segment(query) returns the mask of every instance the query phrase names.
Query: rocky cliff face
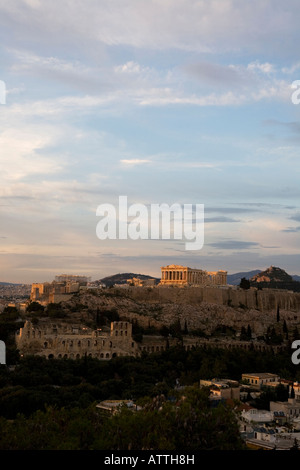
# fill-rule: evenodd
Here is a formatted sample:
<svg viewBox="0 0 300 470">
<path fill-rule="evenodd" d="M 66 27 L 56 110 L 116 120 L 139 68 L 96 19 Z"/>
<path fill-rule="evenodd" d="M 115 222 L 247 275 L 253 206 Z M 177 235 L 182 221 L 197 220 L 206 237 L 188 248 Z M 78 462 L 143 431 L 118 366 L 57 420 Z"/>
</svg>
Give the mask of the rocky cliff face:
<svg viewBox="0 0 300 470">
<path fill-rule="evenodd" d="M 182 329 L 187 328 L 189 332 L 200 330 L 209 335 L 218 329 L 228 327 L 240 334 L 242 327 L 250 326 L 253 333 L 257 336 L 263 336 L 269 327 L 273 327 L 277 322 L 277 313 L 279 308 L 281 323 L 285 320 L 290 331 L 294 330 L 296 326 L 300 326 L 300 294 L 283 291 L 266 290 L 258 291 L 252 288 L 246 291 L 242 289 L 194 288 L 175 288 L 157 287 L 152 289 L 137 287 L 133 287 L 126 289 L 109 289 L 92 293 L 86 292 L 74 297 L 64 304 L 64 308 L 69 311 L 76 312 L 76 306 L 80 303 L 80 313 L 72 313 L 72 318 L 81 318 L 85 315 L 92 317 L 97 312 L 116 312 L 120 318 L 135 322 L 145 328 L 152 326 L 160 329 L 163 325 L 170 326 L 179 319 Z"/>
</svg>

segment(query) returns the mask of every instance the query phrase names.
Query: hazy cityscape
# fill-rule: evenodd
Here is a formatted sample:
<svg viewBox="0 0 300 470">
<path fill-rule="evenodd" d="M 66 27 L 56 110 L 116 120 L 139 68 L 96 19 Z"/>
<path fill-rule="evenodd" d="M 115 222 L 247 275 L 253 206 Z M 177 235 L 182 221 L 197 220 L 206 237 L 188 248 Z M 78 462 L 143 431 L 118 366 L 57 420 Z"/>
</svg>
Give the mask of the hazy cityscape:
<svg viewBox="0 0 300 470">
<path fill-rule="evenodd" d="M 82 1 L 0 0 L 0 217 L 0 450 L 16 456 L 19 451 L 97 451 L 100 465 L 203 465 L 202 451 L 229 456 L 230 465 L 238 452 L 260 461 L 266 454 L 268 465 L 280 450 L 300 451 L 300 189 L 299 182 L 300 64 L 298 56 L 300 4 L 292 0 L 243 0 L 88 0 Z"/>
</svg>

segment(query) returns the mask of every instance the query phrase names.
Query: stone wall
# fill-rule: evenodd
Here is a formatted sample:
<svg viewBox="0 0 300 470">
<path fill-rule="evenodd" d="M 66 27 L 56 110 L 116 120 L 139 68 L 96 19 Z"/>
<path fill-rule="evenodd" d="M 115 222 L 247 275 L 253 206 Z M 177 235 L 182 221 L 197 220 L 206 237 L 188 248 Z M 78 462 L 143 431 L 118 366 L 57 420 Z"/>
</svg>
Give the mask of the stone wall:
<svg viewBox="0 0 300 470">
<path fill-rule="evenodd" d="M 168 303 L 198 304 L 203 302 L 220 305 L 229 306 L 236 308 L 243 307 L 249 309 L 255 309 L 262 312 L 274 310 L 278 307 L 283 310 L 300 312 L 300 293 L 296 293 L 284 290 L 273 290 L 265 289 L 261 290 L 253 289 L 246 290 L 232 287 L 158 287 L 152 288 L 132 287 L 125 292 L 129 297 L 137 301 Z"/>
</svg>

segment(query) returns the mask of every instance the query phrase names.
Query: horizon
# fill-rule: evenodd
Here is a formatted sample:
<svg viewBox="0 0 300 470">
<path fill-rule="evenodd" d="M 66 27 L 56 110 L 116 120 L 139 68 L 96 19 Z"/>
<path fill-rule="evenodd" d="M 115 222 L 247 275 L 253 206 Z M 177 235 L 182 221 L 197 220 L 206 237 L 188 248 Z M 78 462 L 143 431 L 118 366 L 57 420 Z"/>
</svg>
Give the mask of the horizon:
<svg viewBox="0 0 300 470">
<path fill-rule="evenodd" d="M 20 283 L 47 282 L 60 272 L 69 272 L 99 279 L 120 272 L 146 272 L 158 278 L 161 265 L 178 264 L 212 271 L 222 269 L 234 274 L 278 265 L 291 275 L 299 275 L 300 194 L 299 179 L 300 104 L 298 98 L 300 63 L 298 57 L 300 4 L 290 0 L 240 2 L 236 0 L 217 2 L 189 0 L 111 0 L 108 7 L 105 1 L 45 2 L 38 0 L 16 0 L 12 3 L 0 1 L 1 59 L 0 86 L 0 205 L 1 219 L 0 278 L 5 282 Z M 116 206 L 121 195 L 128 197 L 129 204 L 204 204 L 204 246 L 201 250 L 187 251 L 183 240 L 174 239 L 140 240 L 114 239 L 98 240 L 96 232 L 98 207 L 104 203 Z"/>
<path fill-rule="evenodd" d="M 91 280 L 90 282 L 98 281 L 115 276 L 126 274 L 132 274 L 152 277 L 158 279 L 162 277 L 155 275 L 146 273 L 138 272 L 126 271 L 121 272 L 116 272 L 112 274 L 105 276 L 97 277 Z M 281 269 L 291 276 L 300 276 L 299 273 L 289 273 L 284 269 L 278 266 L 270 265 L 272 266 L 267 267 L 263 269 L 257 268 L 258 269 L 245 270 L 234 272 L 227 272 L 227 276 L 233 276 L 239 274 L 246 274 L 254 271 L 258 271 L 262 272 L 266 270 L 271 267 L 273 267 Z M 56 274 L 53 278 L 48 277 L 47 279 L 41 280 L 36 280 L 29 282 L 16 282 L 0 280 L 0 283 L 17 284 L 24 284 L 22 285 L 28 284 L 28 285 L 36 283 L 51 282 L 56 278 L 54 277 L 60 275 Z M 205 272 L 205 269 L 193 266 L 189 266 L 190 268 L 195 269 L 203 269 Z M 63 273 L 69 275 L 76 275 L 76 273 Z M 87 273 L 86 275 L 88 278 L 89 276 Z M 81 274 L 84 276 L 86 274 Z"/>
</svg>

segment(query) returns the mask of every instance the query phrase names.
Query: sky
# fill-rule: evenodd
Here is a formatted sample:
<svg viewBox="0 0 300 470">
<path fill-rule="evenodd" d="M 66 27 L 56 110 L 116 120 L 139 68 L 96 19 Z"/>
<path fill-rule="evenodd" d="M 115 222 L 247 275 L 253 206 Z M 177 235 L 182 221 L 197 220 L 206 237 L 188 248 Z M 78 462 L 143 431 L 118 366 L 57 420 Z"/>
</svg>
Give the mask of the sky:
<svg viewBox="0 0 300 470">
<path fill-rule="evenodd" d="M 50 281 L 62 273 L 88 275 L 94 280 L 117 273 L 132 272 L 160 277 L 160 266 L 178 264 L 209 271 L 221 269 L 233 273 L 278 266 L 292 274 L 300 274 L 300 169 L 299 154 L 300 132 L 300 104 L 293 99 L 297 90 L 292 84 L 300 78 L 300 2 L 295 0 L 109 0 L 47 1 L 43 0 L 0 0 L 0 80 L 5 86 L 5 99 L 0 106 L 0 281 L 25 283 Z M 187 251 L 183 239 L 119 239 L 99 239 L 95 230 L 98 224 L 97 207 L 107 203 L 118 209 L 119 196 L 127 196 L 128 206 L 139 203 L 148 209 L 154 204 L 204 205 L 204 243 L 201 249 Z"/>
</svg>

